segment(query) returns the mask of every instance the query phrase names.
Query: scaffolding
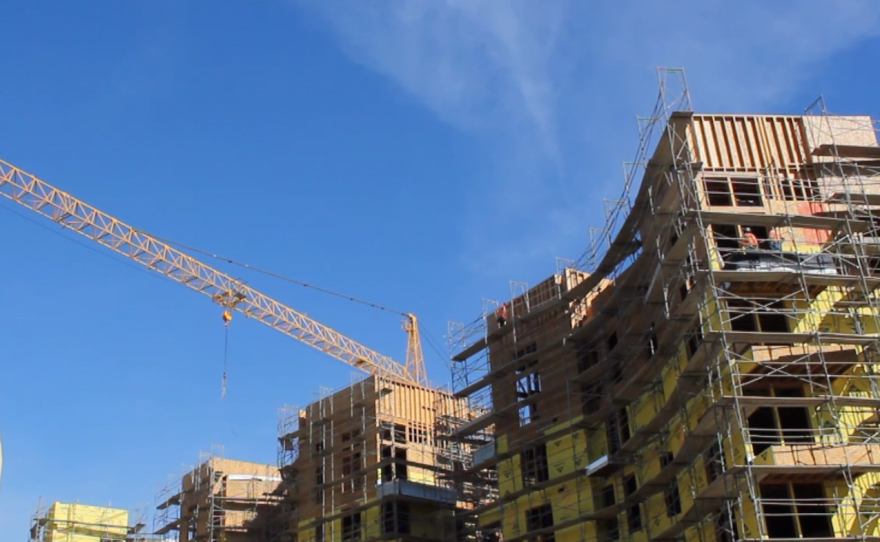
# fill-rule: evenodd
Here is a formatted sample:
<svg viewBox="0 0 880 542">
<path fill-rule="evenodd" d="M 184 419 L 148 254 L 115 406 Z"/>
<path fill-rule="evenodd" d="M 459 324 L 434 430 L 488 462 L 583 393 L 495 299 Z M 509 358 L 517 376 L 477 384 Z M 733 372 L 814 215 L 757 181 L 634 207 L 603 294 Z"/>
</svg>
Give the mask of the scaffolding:
<svg viewBox="0 0 880 542">
<path fill-rule="evenodd" d="M 880 539 L 877 524 L 880 501 L 880 397 L 877 372 L 880 353 L 880 149 L 870 117 L 830 115 L 821 98 L 802 115 L 701 114 L 693 112 L 683 70 L 660 69 L 660 93 L 652 115 L 639 121 L 640 135 L 635 161 L 626 164 L 622 197 L 605 204 L 606 224 L 592 230 L 585 255 L 535 286 L 511 284 L 511 298 L 502 304 L 484 304 L 480 317 L 468 324 L 449 324 L 455 394 L 481 415 L 451 430 L 452 439 L 492 438 L 473 455 L 466 474 L 497 480 L 498 498 L 473 506 L 477 538 L 506 540 L 687 541 L 698 542 L 771 539 Z"/>
<path fill-rule="evenodd" d="M 273 530 L 274 511 L 281 499 L 278 489 L 282 480 L 276 466 L 222 458 L 222 448 L 214 447 L 211 452 L 200 452 L 197 465 L 172 481 L 157 493 L 153 533 L 156 537 L 171 536 L 179 542 L 201 541 L 210 542 L 260 542 L 268 540 Z"/>
<path fill-rule="evenodd" d="M 276 539 L 304 542 L 389 540 L 457 541 L 455 517 L 458 499 L 451 473 L 461 452 L 458 448 L 441 438 L 441 430 L 458 411 L 457 400 L 447 391 L 404 383 L 374 375 L 352 380 L 351 384 L 339 390 L 322 389 L 314 400 L 304 407 L 284 407 L 279 414 L 279 464 L 285 497 L 283 522 L 286 527 Z"/>
<path fill-rule="evenodd" d="M 126 542 L 172 542 L 168 539 L 154 534 L 151 529 L 147 528 L 151 521 L 153 514 L 153 508 L 148 501 L 142 501 L 140 505 L 132 509 L 129 515 L 132 526 L 129 529 L 129 534 L 127 535 Z"/>
</svg>

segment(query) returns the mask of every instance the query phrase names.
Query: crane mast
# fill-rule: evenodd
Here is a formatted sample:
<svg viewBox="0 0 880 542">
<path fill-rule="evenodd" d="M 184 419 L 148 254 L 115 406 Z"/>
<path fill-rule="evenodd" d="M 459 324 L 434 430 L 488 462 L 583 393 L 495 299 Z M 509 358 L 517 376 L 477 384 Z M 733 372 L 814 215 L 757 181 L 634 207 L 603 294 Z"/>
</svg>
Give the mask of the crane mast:
<svg viewBox="0 0 880 542">
<path fill-rule="evenodd" d="M 427 377 L 425 371 L 423 353 L 421 346 L 417 318 L 413 313 L 407 313 L 403 322 L 403 328 L 407 335 L 407 348 L 405 361 L 407 372 L 418 382 L 427 383 Z"/>
<path fill-rule="evenodd" d="M 263 294 L 247 285 L 152 236 L 145 233 L 0 159 L 0 194 L 86 237 L 211 298 L 222 306 L 242 313 L 368 373 L 417 385 L 427 385 L 416 317 L 408 314 L 403 326 L 408 336 L 406 363 L 402 364 Z"/>
</svg>

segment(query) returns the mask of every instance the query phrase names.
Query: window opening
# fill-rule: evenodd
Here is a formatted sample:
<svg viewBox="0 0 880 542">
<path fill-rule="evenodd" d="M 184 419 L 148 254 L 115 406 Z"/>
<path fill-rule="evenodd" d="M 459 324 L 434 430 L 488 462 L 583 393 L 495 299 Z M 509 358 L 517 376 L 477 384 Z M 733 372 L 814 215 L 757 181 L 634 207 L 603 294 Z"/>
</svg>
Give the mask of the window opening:
<svg viewBox="0 0 880 542">
<path fill-rule="evenodd" d="M 323 467 L 317 467 L 316 470 L 316 483 L 317 487 L 315 495 L 315 502 L 319 505 L 323 504 L 323 498 L 324 494 L 322 486 L 324 483 L 324 474 Z"/>
<path fill-rule="evenodd" d="M 407 427 L 403 424 L 392 424 L 385 422 L 382 428 L 382 440 L 398 443 L 407 443 Z"/>
<path fill-rule="evenodd" d="M 398 461 L 395 465 L 396 469 L 395 470 L 396 478 L 400 480 L 408 480 L 408 467 L 406 463 L 407 459 L 407 449 L 397 448 L 394 453 L 395 459 Z"/>
<path fill-rule="evenodd" d="M 758 178 L 733 178 L 731 181 L 735 201 L 737 206 L 747 206 L 751 207 L 763 205 L 760 183 Z"/>
<path fill-rule="evenodd" d="M 668 488 L 664 492 L 664 500 L 666 508 L 666 513 L 668 517 L 673 517 L 681 513 L 682 509 L 680 495 L 677 478 L 673 478 L 669 483 Z M 661 469 L 665 468 L 671 464 L 673 460 L 673 454 L 670 452 L 661 452 L 660 461 Z"/>
<path fill-rule="evenodd" d="M 740 538 L 738 534 L 738 530 L 736 525 L 732 520 L 731 516 L 732 512 L 726 507 L 722 507 L 716 515 L 715 528 L 716 538 L 717 542 L 737 542 Z"/>
<path fill-rule="evenodd" d="M 689 360 L 695 355 L 703 341 L 702 322 L 698 320 L 688 336 L 687 345 L 687 352 Z"/>
<path fill-rule="evenodd" d="M 704 183 L 708 202 L 710 206 L 733 206 L 733 200 L 729 184 L 727 178 L 704 178 Z"/>
<path fill-rule="evenodd" d="M 748 428 L 754 454 L 758 455 L 771 446 L 810 443 L 814 442 L 812 425 L 808 408 L 800 406 L 795 406 L 781 407 L 759 407 L 748 419 Z M 803 389 L 799 387 L 780 387 L 767 390 L 768 396 L 785 397 L 804 397 Z"/>
<path fill-rule="evenodd" d="M 614 348 L 618 343 L 618 338 L 616 330 L 609 335 L 607 342 L 609 352 L 613 350 Z"/>
<path fill-rule="evenodd" d="M 628 507 L 626 511 L 628 529 L 631 534 L 636 531 L 640 530 L 642 527 L 642 522 L 640 508 L 640 504 L 636 503 Z M 637 482 L 634 474 L 624 479 L 624 491 L 627 498 L 637 490 Z"/>
<path fill-rule="evenodd" d="M 815 179 L 803 178 L 795 171 L 779 179 L 779 183 L 782 195 L 785 200 L 792 201 L 802 201 L 813 200 L 819 196 L 818 184 Z"/>
<path fill-rule="evenodd" d="M 752 444 L 753 453 L 755 456 L 759 455 L 768 448 L 781 443 L 781 437 L 775 423 L 773 407 L 760 407 L 748 417 L 749 438 Z"/>
<path fill-rule="evenodd" d="M 625 443 L 629 440 L 631 436 L 627 410 L 625 407 L 619 409 L 618 412 L 617 419 L 619 427 L 620 436 L 621 444 Z"/>
<path fill-rule="evenodd" d="M 603 386 L 601 381 L 590 384 L 581 384 L 581 397 L 583 414 L 587 415 L 592 414 L 600 408 L 603 391 Z"/>
<path fill-rule="evenodd" d="M 407 442 L 406 435 L 406 426 L 402 424 L 394 424 L 394 429 L 393 438 L 394 442 L 399 443 L 403 443 Z"/>
<path fill-rule="evenodd" d="M 358 512 L 342 518 L 342 540 L 345 542 L 360 540 L 361 536 L 361 520 L 360 513 Z"/>
<path fill-rule="evenodd" d="M 798 521 L 802 535 L 814 538 L 833 538 L 834 534 L 831 522 L 831 513 L 826 504 L 825 490 L 821 484 L 800 484 L 794 483 L 792 487 L 796 503 L 796 509 Z"/>
<path fill-rule="evenodd" d="M 523 485 L 532 485 L 549 480 L 549 470 L 547 458 L 546 444 L 541 444 L 532 448 L 525 449 L 521 455 L 521 470 L 523 481 Z"/>
<path fill-rule="evenodd" d="M 762 507 L 768 538 L 798 538 L 797 529 L 795 522 L 794 510 L 790 503 L 791 497 L 787 484 L 765 484 L 760 486 L 760 491 L 762 502 Z"/>
<path fill-rule="evenodd" d="M 409 503 L 401 502 L 387 502 L 382 505 L 383 523 L 383 533 L 387 534 L 391 533 L 404 534 L 410 534 L 410 510 Z"/>
<path fill-rule="evenodd" d="M 758 331 L 757 319 L 755 317 L 753 304 L 747 300 L 733 299 L 727 300 L 728 312 L 728 317 L 731 329 L 734 331 L 747 332 L 753 332 Z"/>
<path fill-rule="evenodd" d="M 526 347 L 517 351 L 515 358 L 517 359 L 529 354 L 533 353 L 537 351 L 537 342 L 533 342 Z"/>
<path fill-rule="evenodd" d="M 537 403 L 532 402 L 519 406 L 519 423 L 520 427 L 528 425 L 532 423 L 536 420 L 537 416 Z"/>
<path fill-rule="evenodd" d="M 608 507 L 612 506 L 616 504 L 615 490 L 614 486 L 609 484 L 602 489 L 602 499 L 603 507 Z"/>
<path fill-rule="evenodd" d="M 785 306 L 782 301 L 775 301 L 766 305 L 766 308 L 761 308 L 762 311 L 778 311 L 776 312 L 762 312 L 758 314 L 758 321 L 762 332 L 782 332 L 786 333 L 790 331 L 789 327 L 788 318 L 784 312 Z"/>
<path fill-rule="evenodd" d="M 358 474 L 363 467 L 360 452 L 356 452 L 342 457 L 342 475 L 347 478 Z M 363 481 L 361 476 L 354 476 L 353 478 L 345 480 L 342 485 L 342 494 L 351 491 L 357 491 L 361 489 Z"/>
<path fill-rule="evenodd" d="M 619 361 L 614 361 L 611 366 L 611 369 L 609 374 L 612 384 L 616 384 L 622 381 L 622 369 L 621 365 Z"/>
<path fill-rule="evenodd" d="M 394 464 L 387 464 L 382 467 L 382 478 L 383 482 L 391 482 L 394 478 Z M 381 457 L 383 461 L 392 457 L 392 450 L 391 446 L 381 446 Z"/>
<path fill-rule="evenodd" d="M 799 406 L 782 407 L 777 407 L 777 415 L 779 420 L 779 424 L 785 444 L 813 443 L 812 425 L 807 407 Z M 804 397 L 803 389 L 799 387 L 792 387 L 790 388 L 774 388 L 774 395 L 778 397 Z"/>
<path fill-rule="evenodd" d="M 599 353 L 595 347 L 589 343 L 583 342 L 578 345 L 576 355 L 577 365 L 577 369 L 579 373 L 584 371 L 594 366 L 599 363 Z"/>
<path fill-rule="evenodd" d="M 608 519 L 602 519 L 597 522 L 598 537 L 598 541 L 602 542 L 607 541 L 615 541 L 620 539 L 619 521 L 616 515 L 614 518 Z"/>
<path fill-rule="evenodd" d="M 707 483 L 710 483 L 716 479 L 724 473 L 724 459 L 721 447 L 716 440 L 703 454 Z"/>
<path fill-rule="evenodd" d="M 712 234 L 712 238 L 716 247 L 717 247 L 722 260 L 726 262 L 731 254 L 735 254 L 739 249 L 739 233 L 736 226 L 715 224 L 711 226 Z"/>
<path fill-rule="evenodd" d="M 600 520 L 597 524 L 599 532 L 599 541 L 607 540 L 619 540 L 619 524 L 617 516 L 610 519 Z M 614 485 L 607 485 L 601 489 L 601 501 L 604 508 L 616 505 Z"/>
<path fill-rule="evenodd" d="M 540 392 L 541 390 L 541 384 L 540 373 L 532 369 L 537 365 L 537 361 L 533 361 L 528 364 L 520 367 L 516 371 L 517 376 L 516 389 L 517 399 L 525 399 Z"/>
<path fill-rule="evenodd" d="M 534 508 L 528 509 L 526 515 L 527 530 L 530 532 L 549 528 L 554 526 L 552 510 L 552 505 L 546 504 Z M 552 531 L 533 537 L 529 537 L 529 542 L 555 542 L 555 535 Z"/>
<path fill-rule="evenodd" d="M 616 454 L 620 449 L 622 443 L 621 442 L 618 425 L 617 413 L 613 412 L 608 415 L 606 422 L 606 437 L 609 455 Z"/>
<path fill-rule="evenodd" d="M 428 444 L 431 440 L 429 431 L 424 424 L 418 424 L 418 426 L 414 425 L 410 425 L 408 428 L 408 441 L 410 442 L 422 444 Z"/>
</svg>

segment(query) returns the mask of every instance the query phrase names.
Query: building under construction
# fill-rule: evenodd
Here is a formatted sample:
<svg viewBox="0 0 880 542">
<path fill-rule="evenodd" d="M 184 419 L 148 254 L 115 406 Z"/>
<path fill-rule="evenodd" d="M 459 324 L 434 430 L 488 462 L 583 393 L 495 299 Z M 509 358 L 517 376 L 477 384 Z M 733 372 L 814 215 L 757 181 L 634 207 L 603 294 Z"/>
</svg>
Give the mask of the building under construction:
<svg viewBox="0 0 880 542">
<path fill-rule="evenodd" d="M 277 466 L 222 458 L 213 452 L 200 454 L 198 465 L 161 490 L 157 496 L 157 508 L 154 518 L 154 535 L 180 542 L 200 541 L 207 542 L 254 542 L 266 540 L 272 528 L 276 510 L 281 498 L 279 488 L 281 480 Z"/>
<path fill-rule="evenodd" d="M 117 224 L 94 239 L 152 267 L 161 255 L 163 273 L 273 327 L 372 374 L 339 390 L 326 390 L 304 407 L 283 409 L 279 424 L 277 467 L 207 456 L 160 494 L 151 540 L 222 542 L 475 541 L 719 542 L 843 538 L 880 541 L 880 147 L 870 117 L 832 115 L 820 100 L 801 115 L 695 114 L 680 70 L 661 70 L 660 96 L 651 117 L 642 120 L 636 160 L 627 164 L 622 197 L 605 203 L 606 225 L 591 230 L 589 247 L 580 261 L 561 262 L 554 274 L 534 286 L 513 282 L 506 302 L 485 302 L 481 315 L 469 324 L 450 324 L 454 393 L 426 385 L 414 316 L 409 315 L 407 365 L 391 360 L 145 235 L 111 234 L 126 225 L 97 212 L 61 213 L 89 207 L 56 204 L 71 197 L 9 165 L 3 183 L 16 187 L 14 200 L 87 234 L 98 224 Z M 72 523 L 60 508 L 35 518 L 31 540 L 135 540 L 126 520 L 84 516 Z M 105 526 L 84 534 L 77 523 Z M 137 244 L 165 247 L 160 251 L 134 250 Z M 49 534 L 74 527 L 62 539 Z"/>
<path fill-rule="evenodd" d="M 129 526 L 129 514 L 127 510 L 104 506 L 89 505 L 76 502 L 54 502 L 46 508 L 40 507 L 31 522 L 29 542 L 118 542 L 134 540 L 137 533 L 143 525 Z"/>
<path fill-rule="evenodd" d="M 880 407 L 878 333 L 880 329 L 880 151 L 870 117 L 831 115 L 820 100 L 803 115 L 700 114 L 692 111 L 681 71 L 662 70 L 660 98 L 652 116 L 642 122 L 637 159 L 628 164 L 623 197 L 606 205 L 607 225 L 598 230 L 582 261 L 566 266 L 533 288 L 513 282 L 507 303 L 487 305 L 472 324 L 450 324 L 455 392 L 479 416 L 454 430 L 457 440 L 492 437 L 460 474 L 460 484 L 497 479 L 498 499 L 475 504 L 472 511 L 485 538 L 503 530 L 503 541 L 666 540 L 702 542 L 771 539 L 880 539 Z"/>
<path fill-rule="evenodd" d="M 461 502 L 451 473 L 465 468 L 471 455 L 467 444 L 456 443 L 444 438 L 459 424 L 455 417 L 463 412 L 464 400 L 455 398 L 446 391 L 371 375 L 335 392 L 324 390 L 318 398 L 303 408 L 291 407 L 282 410 L 279 426 L 279 459 L 286 497 L 281 540 L 296 540 L 300 542 L 324 542 L 388 540 L 454 542 L 467 527 L 457 521 L 456 509 Z"/>
</svg>

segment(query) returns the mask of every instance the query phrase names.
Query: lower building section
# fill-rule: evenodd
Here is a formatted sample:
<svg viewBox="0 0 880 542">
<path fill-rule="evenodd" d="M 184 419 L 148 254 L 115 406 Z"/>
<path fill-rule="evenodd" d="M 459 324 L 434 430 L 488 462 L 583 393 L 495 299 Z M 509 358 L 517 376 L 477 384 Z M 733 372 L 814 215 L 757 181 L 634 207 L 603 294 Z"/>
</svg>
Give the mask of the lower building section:
<svg viewBox="0 0 880 542">
<path fill-rule="evenodd" d="M 201 541 L 208 542 L 262 542 L 268 539 L 276 527 L 278 510 L 281 500 L 279 488 L 281 481 L 277 466 L 222 458 L 213 454 L 202 454 L 198 465 L 161 491 L 157 499 L 157 511 L 154 517 L 154 534 L 162 540 L 173 540 L 177 542 Z"/>
<path fill-rule="evenodd" d="M 291 539 L 308 542 L 373 541 L 422 541 L 453 542 L 458 541 L 455 510 L 455 493 L 438 494 L 436 487 L 413 482 L 394 482 L 380 486 L 377 498 L 327 516 L 318 521 L 308 519 L 300 522 L 291 534 Z"/>
<path fill-rule="evenodd" d="M 327 392 L 304 408 L 289 408 L 282 412 L 279 439 L 279 461 L 284 482 L 287 532 L 279 539 L 301 542 L 335 542 L 384 540 L 453 542 L 461 539 L 455 513 L 459 499 L 452 474 L 469 454 L 457 444 L 445 439 L 445 429 L 462 410 L 463 401 L 444 391 L 371 376 L 334 392 Z"/>
<path fill-rule="evenodd" d="M 685 371 L 671 372 L 640 400 L 626 406 L 609 404 L 601 418 L 581 413 L 511 443 L 510 435 L 499 435 L 493 446 L 494 456 L 476 467 L 497 472 L 499 495 L 496 501 L 476 509 L 479 531 L 488 536 L 501 528 L 504 541 L 669 541 L 732 542 L 737 540 L 854 538 L 861 540 L 880 539 L 880 404 L 874 365 L 864 363 L 867 353 L 852 352 L 835 358 L 840 368 L 836 375 L 797 356 L 800 374 L 796 376 L 772 363 L 781 359 L 767 351 L 778 347 L 755 346 L 743 351 L 739 362 L 712 360 L 713 370 L 700 379 Z M 813 356 L 816 346 L 787 346 L 785 350 Z M 683 368 L 699 359 L 682 351 Z M 755 358 L 768 361 L 757 366 Z"/>
<path fill-rule="evenodd" d="M 29 542 L 105 542 L 129 540 L 138 528 L 129 526 L 129 514 L 127 510 L 115 508 L 74 503 L 55 502 L 47 508 L 39 510 L 32 521 Z"/>
</svg>

